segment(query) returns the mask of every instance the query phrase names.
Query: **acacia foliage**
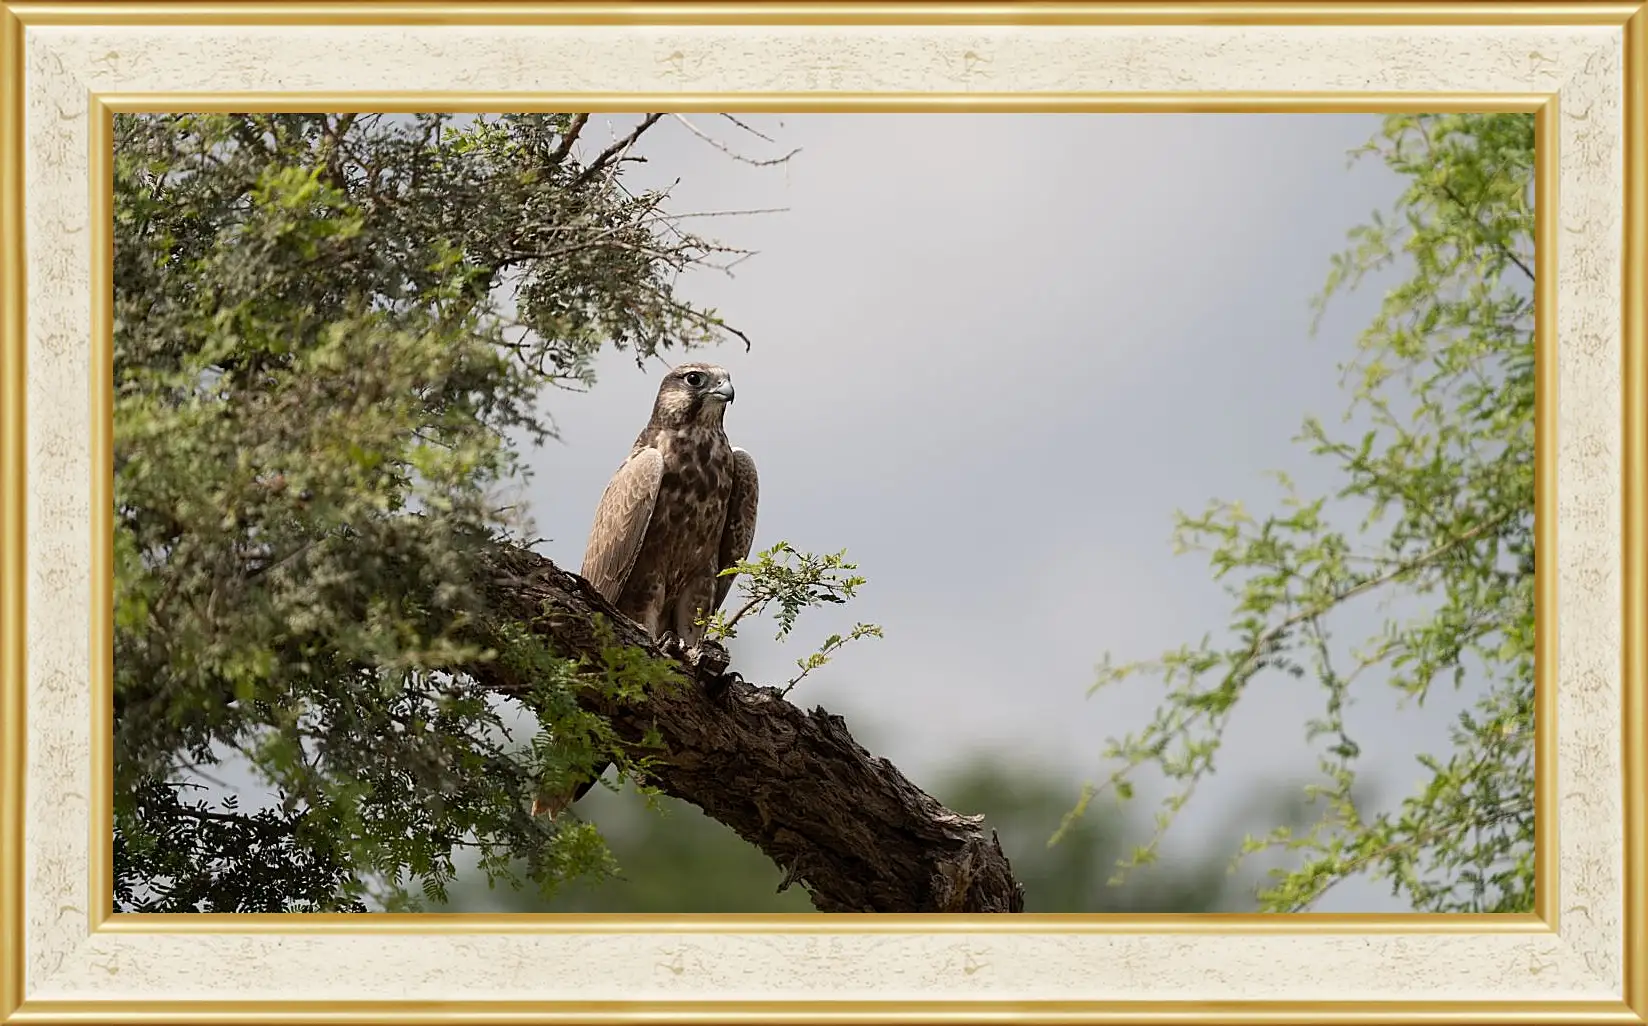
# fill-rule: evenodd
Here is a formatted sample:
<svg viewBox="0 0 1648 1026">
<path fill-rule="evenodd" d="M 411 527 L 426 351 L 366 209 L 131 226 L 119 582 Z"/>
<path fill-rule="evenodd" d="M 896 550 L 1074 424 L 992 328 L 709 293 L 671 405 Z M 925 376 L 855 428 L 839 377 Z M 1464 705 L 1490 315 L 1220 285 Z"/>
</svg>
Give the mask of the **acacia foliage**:
<svg viewBox="0 0 1648 1026">
<path fill-rule="evenodd" d="M 1201 551 L 1235 602 L 1225 640 L 1204 639 L 1142 662 L 1102 664 L 1097 689 L 1136 675 L 1156 676 L 1167 694 L 1150 724 L 1105 746 L 1118 766 L 1099 788 L 1088 788 L 1073 816 L 1107 786 L 1125 800 L 1141 770 L 1159 771 L 1171 784 L 1154 839 L 1122 864 L 1150 862 L 1163 835 L 1203 779 L 1213 773 L 1226 725 L 1243 696 L 1262 675 L 1282 673 L 1316 683 L 1323 703 L 1307 727 L 1321 773 L 1306 792 L 1318 814 L 1311 826 L 1247 838 L 1242 856 L 1277 848 L 1290 854 L 1259 897 L 1265 911 L 1303 911 L 1344 878 L 1368 873 L 1422 912 L 1526 912 L 1533 908 L 1534 536 L 1534 117 L 1520 114 L 1393 115 L 1361 153 L 1381 160 L 1407 182 L 1391 216 L 1376 212 L 1334 260 L 1320 303 L 1384 270 L 1403 273 L 1342 367 L 1349 400 L 1342 429 L 1308 418 L 1297 441 L 1333 468 L 1342 484 L 1334 494 L 1304 495 L 1283 475 L 1277 512 L 1255 517 L 1242 503 L 1216 502 L 1198 516 L 1179 515 L 1174 538 L 1180 549 Z M 1437 686 L 1474 686 L 1481 696 L 1453 727 L 1451 755 L 1424 759 L 1428 782 L 1391 813 L 1368 814 L 1358 805 L 1360 772 L 1368 756 L 1346 725 L 1345 709 L 1360 688 L 1394 687 L 1416 706 Z M 1373 637 L 1343 639 L 1335 631 L 1342 609 L 1381 598 L 1409 600 L 1419 613 L 1388 618 Z"/>
<path fill-rule="evenodd" d="M 619 178 L 634 141 L 658 115 L 604 149 L 575 146 L 586 114 L 454 118 L 446 114 L 116 115 L 114 196 L 116 908 L 125 911 L 276 911 L 404 907 L 418 890 L 439 899 L 459 848 L 474 847 L 487 871 L 507 876 L 518 863 L 541 885 L 611 867 L 597 833 L 570 817 L 556 827 L 525 812 L 534 789 L 611 759 L 626 763 L 599 719 L 579 711 L 572 668 L 535 651 L 482 652 L 469 639 L 476 622 L 495 628 L 474 571 L 481 548 L 508 525 L 498 492 L 527 476 L 513 443 L 554 434 L 536 403 L 544 384 L 590 385 L 594 353 L 609 343 L 644 359 L 666 348 L 716 342 L 727 328 L 674 293 L 674 275 L 717 250 L 662 214 L 660 193 L 629 193 Z M 507 706 L 477 689 L 461 668 L 483 658 L 533 659 L 542 732 L 525 750 L 506 737 Z M 238 754 L 272 791 L 273 807 L 249 811 L 203 797 L 197 786 Z"/>
</svg>

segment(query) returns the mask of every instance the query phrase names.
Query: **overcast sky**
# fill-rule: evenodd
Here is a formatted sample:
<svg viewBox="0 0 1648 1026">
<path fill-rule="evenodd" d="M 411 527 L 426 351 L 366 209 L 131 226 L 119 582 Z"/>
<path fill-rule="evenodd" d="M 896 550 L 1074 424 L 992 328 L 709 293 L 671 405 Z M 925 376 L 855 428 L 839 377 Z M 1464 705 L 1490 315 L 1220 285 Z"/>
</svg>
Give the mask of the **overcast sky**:
<svg viewBox="0 0 1648 1026">
<path fill-rule="evenodd" d="M 805 550 L 847 549 L 871 583 L 840 615 L 804 615 L 794 640 L 778 646 L 764 623 L 741 633 L 734 666 L 750 681 L 781 683 L 812 644 L 858 619 L 883 624 L 887 637 L 853 644 L 791 697 L 843 714 L 859 739 L 920 782 L 981 748 L 1033 758 L 1077 786 L 1104 773 L 1103 739 L 1145 726 L 1161 695 L 1149 680 L 1087 698 L 1100 655 L 1145 659 L 1224 627 L 1230 603 L 1197 555 L 1174 556 L 1169 540 L 1175 510 L 1198 511 L 1214 496 L 1266 510 L 1276 494 L 1265 472 L 1286 468 L 1306 493 L 1330 492 L 1338 482 L 1290 441 L 1308 413 L 1335 423 L 1345 404 L 1337 370 L 1381 300 L 1381 281 L 1336 302 L 1313 340 L 1309 306 L 1349 228 L 1393 202 L 1403 183 L 1374 159 L 1349 164 L 1347 153 L 1374 135 L 1380 119 L 1361 115 L 958 115 L 774 115 L 744 119 L 777 141 L 768 145 L 707 114 L 691 122 L 756 159 L 802 150 L 780 168 L 741 165 L 670 120 L 646 136 L 630 187 L 675 186 L 669 208 L 679 213 L 784 207 L 784 212 L 692 222 L 696 230 L 760 252 L 729 276 L 697 273 L 682 288 L 752 336 L 754 349 L 725 345 L 708 356 L 731 370 L 738 392 L 726 429 L 758 461 L 762 486 L 757 548 L 784 539 Z M 562 437 L 529 457 L 538 475 L 526 494 L 547 556 L 576 569 L 597 498 L 646 419 L 664 363 L 639 371 L 625 355 L 609 354 L 590 394 L 547 397 Z M 1170 837 L 1168 856 L 1231 828 L 1227 815 L 1263 784 L 1305 781 L 1317 765 L 1302 728 L 1324 699 L 1310 684 L 1270 679 L 1252 689 L 1235 715 L 1217 777 L 1201 789 Z M 1441 694 L 1414 710 L 1370 681 L 1349 715 L 1388 806 L 1425 779 L 1415 755 L 1443 749 L 1461 697 Z M 1321 911 L 1404 911 L 1384 886 L 1351 883 L 1330 893 Z M 1339 624 L 1356 641 L 1375 633 L 1385 613 L 1372 603 Z M 592 145 L 630 122 L 597 116 L 589 125 Z"/>
</svg>

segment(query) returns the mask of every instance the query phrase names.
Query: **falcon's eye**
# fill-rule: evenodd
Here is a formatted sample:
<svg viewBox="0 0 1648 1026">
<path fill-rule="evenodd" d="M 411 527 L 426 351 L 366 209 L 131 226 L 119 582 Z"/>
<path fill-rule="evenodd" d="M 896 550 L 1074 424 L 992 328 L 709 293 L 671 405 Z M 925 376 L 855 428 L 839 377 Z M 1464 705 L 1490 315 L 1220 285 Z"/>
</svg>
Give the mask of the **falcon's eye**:
<svg viewBox="0 0 1648 1026">
<path fill-rule="evenodd" d="M 689 387 L 696 388 L 701 387 L 704 383 L 706 379 L 704 373 L 693 371 L 683 375 L 683 380 Z"/>
</svg>

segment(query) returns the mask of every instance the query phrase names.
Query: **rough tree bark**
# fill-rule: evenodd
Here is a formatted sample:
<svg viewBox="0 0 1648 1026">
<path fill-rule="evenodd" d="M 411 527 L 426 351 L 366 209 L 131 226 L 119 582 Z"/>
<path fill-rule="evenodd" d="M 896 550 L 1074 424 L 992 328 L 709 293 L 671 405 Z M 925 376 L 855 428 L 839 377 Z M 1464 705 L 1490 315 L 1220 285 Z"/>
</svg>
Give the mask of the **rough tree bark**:
<svg viewBox="0 0 1648 1026">
<path fill-rule="evenodd" d="M 996 837 L 982 827 L 982 817 L 955 814 L 912 783 L 887 759 L 874 757 L 854 741 L 841 718 L 819 708 L 806 712 L 782 698 L 777 690 L 687 669 L 696 686 L 660 689 L 633 706 L 611 703 L 592 693 L 583 699 L 590 709 L 606 717 L 623 740 L 637 743 L 650 726 L 660 730 L 668 752 L 658 759 L 650 781 L 666 793 L 696 805 L 761 850 L 786 871 L 782 888 L 799 881 L 822 912 L 1022 912 L 1023 892 Z M 664 655 L 642 629 L 612 608 L 584 580 L 527 549 L 500 543 L 494 550 L 488 577 L 493 608 L 527 625 L 562 657 L 597 656 L 603 646 L 593 617 L 603 613 L 621 643 Z M 531 687 L 496 660 L 474 668 L 475 679 L 494 691 L 519 697 Z"/>
</svg>

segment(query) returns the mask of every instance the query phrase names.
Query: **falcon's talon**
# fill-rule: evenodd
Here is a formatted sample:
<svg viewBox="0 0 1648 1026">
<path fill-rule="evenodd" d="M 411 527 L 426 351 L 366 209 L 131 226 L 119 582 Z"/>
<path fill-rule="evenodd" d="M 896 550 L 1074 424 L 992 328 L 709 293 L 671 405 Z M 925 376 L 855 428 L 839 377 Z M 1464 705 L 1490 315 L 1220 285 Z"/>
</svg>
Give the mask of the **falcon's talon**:
<svg viewBox="0 0 1648 1026">
<path fill-rule="evenodd" d="M 672 631 L 666 630 L 658 636 L 657 645 L 664 654 L 672 658 L 680 659 L 684 654 L 681 639 Z"/>
<path fill-rule="evenodd" d="M 720 697 L 728 694 L 735 683 L 741 685 L 746 683 L 740 674 L 735 671 L 726 671 L 711 679 L 707 689 L 712 696 Z"/>
<path fill-rule="evenodd" d="M 730 660 L 730 655 L 723 645 L 709 639 L 705 639 L 687 653 L 688 659 L 695 669 L 708 676 L 714 677 L 719 676 L 725 671 Z"/>
</svg>

